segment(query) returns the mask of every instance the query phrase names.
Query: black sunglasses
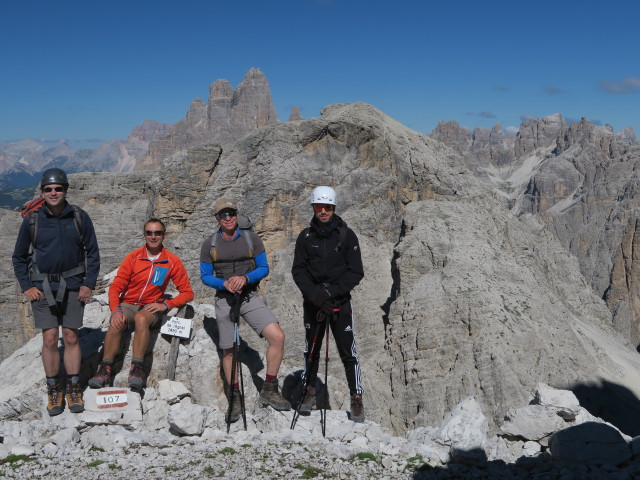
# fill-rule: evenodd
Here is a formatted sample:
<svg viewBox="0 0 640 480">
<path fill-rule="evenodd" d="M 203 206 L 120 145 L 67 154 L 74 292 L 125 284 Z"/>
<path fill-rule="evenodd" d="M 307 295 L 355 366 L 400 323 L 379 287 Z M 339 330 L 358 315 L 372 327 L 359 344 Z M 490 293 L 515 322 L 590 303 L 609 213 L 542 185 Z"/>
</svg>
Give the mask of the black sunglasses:
<svg viewBox="0 0 640 480">
<path fill-rule="evenodd" d="M 164 235 L 165 232 L 163 231 L 155 231 L 145 230 L 145 232 L 144 232 L 146 236 L 151 236 L 155 235 L 156 236 L 160 236 Z"/>
<path fill-rule="evenodd" d="M 223 212 L 218 214 L 218 217 L 221 219 L 225 219 L 228 217 L 235 217 L 237 216 L 237 212 L 235 211 L 231 211 L 229 212 Z"/>
<path fill-rule="evenodd" d="M 64 187 L 44 187 L 43 190 L 44 193 L 49 193 L 53 191 L 58 192 L 62 192 L 64 191 Z"/>
</svg>

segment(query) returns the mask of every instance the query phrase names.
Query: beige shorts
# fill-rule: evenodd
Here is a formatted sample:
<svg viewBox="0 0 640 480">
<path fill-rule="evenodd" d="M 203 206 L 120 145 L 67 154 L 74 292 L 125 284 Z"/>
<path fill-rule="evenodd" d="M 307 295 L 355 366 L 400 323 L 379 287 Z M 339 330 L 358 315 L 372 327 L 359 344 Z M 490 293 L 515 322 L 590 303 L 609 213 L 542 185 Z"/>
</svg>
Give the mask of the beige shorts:
<svg viewBox="0 0 640 480">
<path fill-rule="evenodd" d="M 129 328 L 134 328 L 135 324 L 134 320 L 135 316 L 145 305 L 137 305 L 125 303 L 121 303 L 120 306 L 123 313 L 127 319 Z M 150 326 L 155 326 L 163 317 L 165 312 L 156 312 L 151 314 L 154 316 Z"/>
<path fill-rule="evenodd" d="M 249 293 L 244 299 L 240 308 L 240 315 L 259 336 L 265 328 L 272 323 L 277 323 L 277 320 L 260 296 L 256 293 Z M 219 333 L 219 346 L 223 349 L 228 349 L 233 347 L 234 337 L 234 325 L 230 318 L 230 313 L 234 297 L 231 295 L 217 295 L 215 299 L 216 316 Z"/>
</svg>

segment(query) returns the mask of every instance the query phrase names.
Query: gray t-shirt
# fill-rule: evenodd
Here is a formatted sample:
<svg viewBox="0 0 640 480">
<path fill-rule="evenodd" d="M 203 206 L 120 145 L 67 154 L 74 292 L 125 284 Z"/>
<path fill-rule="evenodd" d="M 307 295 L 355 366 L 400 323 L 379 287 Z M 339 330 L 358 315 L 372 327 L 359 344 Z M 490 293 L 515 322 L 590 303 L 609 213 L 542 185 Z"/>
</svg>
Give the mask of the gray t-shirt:
<svg viewBox="0 0 640 480">
<path fill-rule="evenodd" d="M 239 230 L 240 235 L 231 240 L 224 240 L 219 231 L 215 234 L 218 235 L 216 243 L 215 252 L 216 260 L 213 260 L 211 254 L 211 242 L 209 237 L 204 241 L 201 248 L 200 261 L 204 263 L 214 263 L 214 275 L 225 280 L 233 276 L 246 274 L 255 269 L 253 262 L 249 259 L 249 249 L 244 237 L 242 236 L 247 234 L 252 235 L 254 249 L 251 255 L 254 257 L 265 251 L 264 245 L 261 239 L 255 232 L 247 230 Z"/>
</svg>

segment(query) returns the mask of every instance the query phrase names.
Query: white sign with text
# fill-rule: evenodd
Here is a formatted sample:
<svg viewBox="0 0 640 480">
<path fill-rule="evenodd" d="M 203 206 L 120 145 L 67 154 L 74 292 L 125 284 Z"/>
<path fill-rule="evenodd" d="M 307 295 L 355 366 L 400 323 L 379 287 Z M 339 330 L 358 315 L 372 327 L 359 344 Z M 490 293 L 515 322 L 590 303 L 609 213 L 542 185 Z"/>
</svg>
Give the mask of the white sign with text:
<svg viewBox="0 0 640 480">
<path fill-rule="evenodd" d="M 168 321 L 160 328 L 160 333 L 183 338 L 189 338 L 192 324 L 192 320 L 176 317 L 170 317 Z"/>
</svg>

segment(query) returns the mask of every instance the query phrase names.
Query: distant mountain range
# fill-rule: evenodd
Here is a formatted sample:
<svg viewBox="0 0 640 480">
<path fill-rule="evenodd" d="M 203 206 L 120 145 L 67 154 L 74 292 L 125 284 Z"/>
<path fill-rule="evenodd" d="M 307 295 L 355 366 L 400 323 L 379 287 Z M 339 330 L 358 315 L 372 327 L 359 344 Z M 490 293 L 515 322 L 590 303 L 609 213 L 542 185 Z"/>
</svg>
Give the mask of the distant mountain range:
<svg viewBox="0 0 640 480">
<path fill-rule="evenodd" d="M 133 170 L 153 170 L 158 168 L 166 157 L 183 150 L 206 143 L 229 143 L 250 133 L 263 126 L 279 122 L 272 99 L 268 82 L 263 72 L 255 68 L 251 68 L 235 91 L 227 80 L 218 80 L 211 84 L 208 102 L 204 103 L 200 98 L 194 99 L 184 119 L 172 125 L 149 120 L 134 128 L 125 141 L 115 140 L 103 144 L 93 150 L 72 148 L 66 140 L 44 141 L 29 139 L 12 142 L 0 142 L 0 208 L 15 209 L 32 197 L 41 172 L 47 168 L 60 167 L 69 173 L 84 172 L 125 172 Z M 290 121 L 301 119 L 298 108 L 294 108 Z"/>
</svg>

